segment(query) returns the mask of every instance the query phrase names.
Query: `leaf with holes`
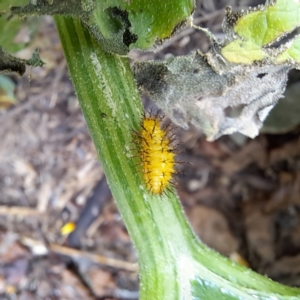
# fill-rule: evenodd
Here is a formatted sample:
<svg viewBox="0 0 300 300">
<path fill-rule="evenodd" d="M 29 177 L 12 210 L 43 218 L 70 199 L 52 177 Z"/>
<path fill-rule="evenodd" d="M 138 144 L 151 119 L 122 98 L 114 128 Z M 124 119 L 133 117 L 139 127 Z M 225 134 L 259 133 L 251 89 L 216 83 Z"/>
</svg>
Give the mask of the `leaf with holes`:
<svg viewBox="0 0 300 300">
<path fill-rule="evenodd" d="M 194 0 L 179 0 L 175 1 L 171 0 L 154 0 L 150 1 L 146 0 L 131 1 L 117 0 L 88 0 L 84 1 L 78 0 L 58 0 L 48 1 L 36 0 L 23 7 L 13 7 L 11 10 L 14 15 L 24 16 L 35 14 L 41 15 L 45 14 L 54 15 L 71 15 L 80 19 L 83 23 L 92 33 L 98 43 L 100 43 L 105 51 L 125 55 L 133 48 L 146 49 L 156 46 L 161 45 L 165 39 L 169 38 L 188 22 L 191 22 L 191 16 L 194 10 Z"/>
</svg>

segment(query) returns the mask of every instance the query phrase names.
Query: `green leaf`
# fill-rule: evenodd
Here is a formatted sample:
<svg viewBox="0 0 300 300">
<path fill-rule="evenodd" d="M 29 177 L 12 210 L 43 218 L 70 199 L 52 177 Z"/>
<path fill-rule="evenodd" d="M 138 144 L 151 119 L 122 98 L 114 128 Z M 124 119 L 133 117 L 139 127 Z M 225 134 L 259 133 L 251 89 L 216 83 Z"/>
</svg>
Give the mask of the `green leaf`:
<svg viewBox="0 0 300 300">
<path fill-rule="evenodd" d="M 14 39 L 21 27 L 22 23 L 22 21 L 17 19 L 9 20 L 9 13 L 8 15 L 10 5 L 12 5 L 18 3 L 19 5 L 23 3 L 23 4 L 27 2 L 23 0 L 18 1 L 16 0 L 9 1 L 5 0 L 0 0 L 0 29 L 1 27 L 0 34 L 0 44 L 4 49 L 10 53 L 16 52 L 24 48 L 24 44 L 18 44 L 14 42 Z"/>
<path fill-rule="evenodd" d="M 300 61 L 300 36 L 298 35 L 289 43 L 288 47 L 281 52 L 276 59 L 277 62 L 280 63 L 284 63 L 290 61 L 299 63 Z"/>
<path fill-rule="evenodd" d="M 14 42 L 14 39 L 17 34 L 21 28 L 22 22 L 21 20 L 12 20 L 8 21 L 8 15 L 2 15 L 4 16 L 0 16 L 0 29 L 1 27 L 0 36 L 0 46 L 2 46 L 7 52 L 12 53 L 16 52 L 24 48 L 26 44 L 19 43 L 19 44 Z"/>
<path fill-rule="evenodd" d="M 286 42 L 281 48 L 277 49 L 271 45 L 281 39 L 296 28 L 300 26 L 300 5 L 299 1 L 289 0 L 275 0 L 273 1 L 267 1 L 265 5 L 259 6 L 240 13 L 232 13 L 231 9 L 227 9 L 225 23 L 226 32 L 227 36 L 225 44 L 221 51 L 222 55 L 229 61 L 234 63 L 251 64 L 256 61 L 262 61 L 267 59 L 277 64 L 294 63 L 297 68 L 299 68 L 298 62 L 300 61 L 299 48 L 299 38 Z"/>
<path fill-rule="evenodd" d="M 300 5 L 299 1 L 289 0 L 268 1 L 271 3 L 274 2 L 274 4 L 268 4 L 257 7 L 254 9 L 250 10 L 237 20 L 234 30 L 239 36 L 261 47 L 273 42 L 277 39 L 283 37 L 288 33 L 293 31 L 300 23 Z"/>
<path fill-rule="evenodd" d="M 0 46 L 4 49 L 9 53 L 14 53 L 23 49 L 28 45 L 28 43 L 22 42 L 16 42 L 15 39 L 17 35 L 21 28 L 28 28 L 28 33 L 31 39 L 37 31 L 40 22 L 36 19 L 31 18 L 29 19 L 24 19 L 12 18 L 9 8 L 13 5 L 25 5 L 29 0 L 14 0 L 8 1 L 4 0 L 0 0 Z"/>
<path fill-rule="evenodd" d="M 256 44 L 250 41 L 238 39 L 233 41 L 227 45 L 222 49 L 222 53 L 225 58 L 229 61 L 234 63 L 251 64 L 255 61 L 257 61 L 261 60 L 267 56 L 267 54 Z"/>
<path fill-rule="evenodd" d="M 0 13 L 3 12 L 9 12 L 9 7 L 15 5 L 24 5 L 29 2 L 27 1 L 29 0 L 0 0 Z"/>
<path fill-rule="evenodd" d="M 92 33 L 97 41 L 107 52 L 111 52 L 123 55 L 127 54 L 132 48 L 146 49 L 162 43 L 164 39 L 168 38 L 189 21 L 191 21 L 191 15 L 194 10 L 195 0 L 154 0 L 150 1 L 146 0 L 136 0 L 132 1 L 116 0 L 60 0 L 46 1 L 38 0 L 23 7 L 12 7 L 11 11 L 15 15 L 23 16 L 35 14 L 40 15 L 44 14 L 55 15 L 71 15 L 80 19 L 83 23 Z"/>
<path fill-rule="evenodd" d="M 194 9 L 194 0 L 163 0 L 165 1 L 157 0 L 151 0 L 153 1 L 145 0 L 128 1 L 118 0 L 107 0 L 105 1 L 98 1 L 97 4 L 100 10 L 105 11 L 110 8 L 118 7 L 122 11 L 126 12 L 129 21 L 131 25 L 130 30 L 131 33 L 137 36 L 137 40 L 130 45 L 130 49 L 135 48 L 146 49 L 153 46 L 156 41 L 165 39 L 171 36 L 177 26 L 178 27 L 190 17 Z"/>
<path fill-rule="evenodd" d="M 203 300 L 201 299 L 210 300 L 223 299 L 230 300 L 234 300 L 237 298 L 233 295 L 229 295 L 231 294 L 226 295 L 226 289 L 221 289 L 220 286 L 214 286 L 214 288 L 212 288 L 212 284 L 211 282 L 206 280 L 202 280 L 202 279 L 197 277 L 196 280 L 191 280 L 191 285 L 193 300 Z"/>
</svg>

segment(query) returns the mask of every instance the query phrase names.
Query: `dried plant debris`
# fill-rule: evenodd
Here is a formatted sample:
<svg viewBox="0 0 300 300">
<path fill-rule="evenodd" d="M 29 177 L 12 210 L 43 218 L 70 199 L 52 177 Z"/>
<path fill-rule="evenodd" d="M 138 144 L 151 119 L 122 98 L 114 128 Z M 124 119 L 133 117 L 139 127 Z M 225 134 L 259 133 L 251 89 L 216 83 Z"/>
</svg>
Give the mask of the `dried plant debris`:
<svg viewBox="0 0 300 300">
<path fill-rule="evenodd" d="M 33 67 L 39 66 L 43 66 L 44 62 L 40 59 L 38 52 L 38 51 L 33 52 L 32 57 L 28 60 L 20 59 L 12 56 L 7 53 L 3 50 L 1 46 L 0 47 L 0 73 L 4 73 L 5 74 L 9 73 L 13 73 L 17 74 L 21 76 L 23 75 L 26 69 L 26 65 L 29 65 Z"/>
<path fill-rule="evenodd" d="M 26 69 L 25 64 L 24 62 L 19 60 L 12 56 L 8 54 L 0 47 L 0 73 L 16 73 L 21 76 L 22 75 L 23 75 Z"/>
<path fill-rule="evenodd" d="M 140 88 L 148 93 L 171 119 L 175 124 L 187 129 L 190 122 L 201 128 L 209 140 L 213 140 L 225 134 L 239 132 L 252 138 L 258 135 L 259 130 L 268 114 L 282 96 L 286 86 L 287 74 L 291 68 L 300 68 L 299 62 L 300 58 L 299 47 L 300 37 L 296 36 L 276 48 L 276 43 L 300 25 L 299 12 L 300 4 L 292 0 L 279 0 L 275 1 L 269 1 L 264 5 L 252 8 L 245 12 L 233 13 L 230 8 L 227 9 L 223 27 L 225 34 L 225 39 L 221 44 L 213 40 L 213 46 L 208 53 L 204 54 L 198 51 L 184 57 L 173 57 L 164 61 L 135 63 L 134 68 L 135 77 Z"/>
<path fill-rule="evenodd" d="M 287 74 L 290 69 L 288 65 L 257 65 L 251 66 L 235 65 L 223 66 L 222 72 L 218 73 L 213 69 L 205 56 L 197 51 L 188 56 L 173 58 L 163 62 L 145 62 L 136 64 L 134 70 L 138 85 L 143 87 L 171 119 L 176 124 L 187 129 L 189 122 L 201 128 L 209 140 L 213 140 L 223 135 L 238 132 L 253 138 L 257 135 L 267 115 L 281 97 L 286 85 Z"/>
</svg>

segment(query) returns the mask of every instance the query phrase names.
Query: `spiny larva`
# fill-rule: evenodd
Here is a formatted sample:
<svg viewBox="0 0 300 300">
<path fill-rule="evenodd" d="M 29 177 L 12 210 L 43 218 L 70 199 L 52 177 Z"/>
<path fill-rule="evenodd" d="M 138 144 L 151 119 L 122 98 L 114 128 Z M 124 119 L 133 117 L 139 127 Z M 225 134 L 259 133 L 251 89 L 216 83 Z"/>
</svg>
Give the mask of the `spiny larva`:
<svg viewBox="0 0 300 300">
<path fill-rule="evenodd" d="M 144 115 L 140 125 L 140 131 L 134 131 L 134 141 L 137 147 L 138 155 L 140 159 L 142 171 L 146 186 L 153 194 L 162 194 L 168 187 L 173 182 L 174 174 L 176 174 L 175 166 L 176 164 L 175 158 L 176 154 L 176 150 L 174 146 L 174 134 L 170 124 L 163 128 L 162 125 L 163 116 L 159 116 L 158 113 L 154 114 L 150 112 Z"/>
</svg>

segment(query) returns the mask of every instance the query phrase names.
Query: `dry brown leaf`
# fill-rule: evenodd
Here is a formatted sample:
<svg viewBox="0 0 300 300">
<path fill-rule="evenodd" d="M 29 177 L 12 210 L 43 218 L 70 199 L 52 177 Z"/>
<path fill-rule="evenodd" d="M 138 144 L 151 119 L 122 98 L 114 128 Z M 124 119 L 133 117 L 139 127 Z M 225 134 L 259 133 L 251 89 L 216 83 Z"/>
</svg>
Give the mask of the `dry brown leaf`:
<svg viewBox="0 0 300 300">
<path fill-rule="evenodd" d="M 196 233 L 204 243 L 220 252 L 221 253 L 228 256 L 233 252 L 237 250 L 238 246 L 238 242 L 231 232 L 228 225 L 227 221 L 223 215 L 219 212 L 214 209 L 199 205 L 191 210 L 188 214 L 189 218 L 193 228 Z"/>
</svg>

